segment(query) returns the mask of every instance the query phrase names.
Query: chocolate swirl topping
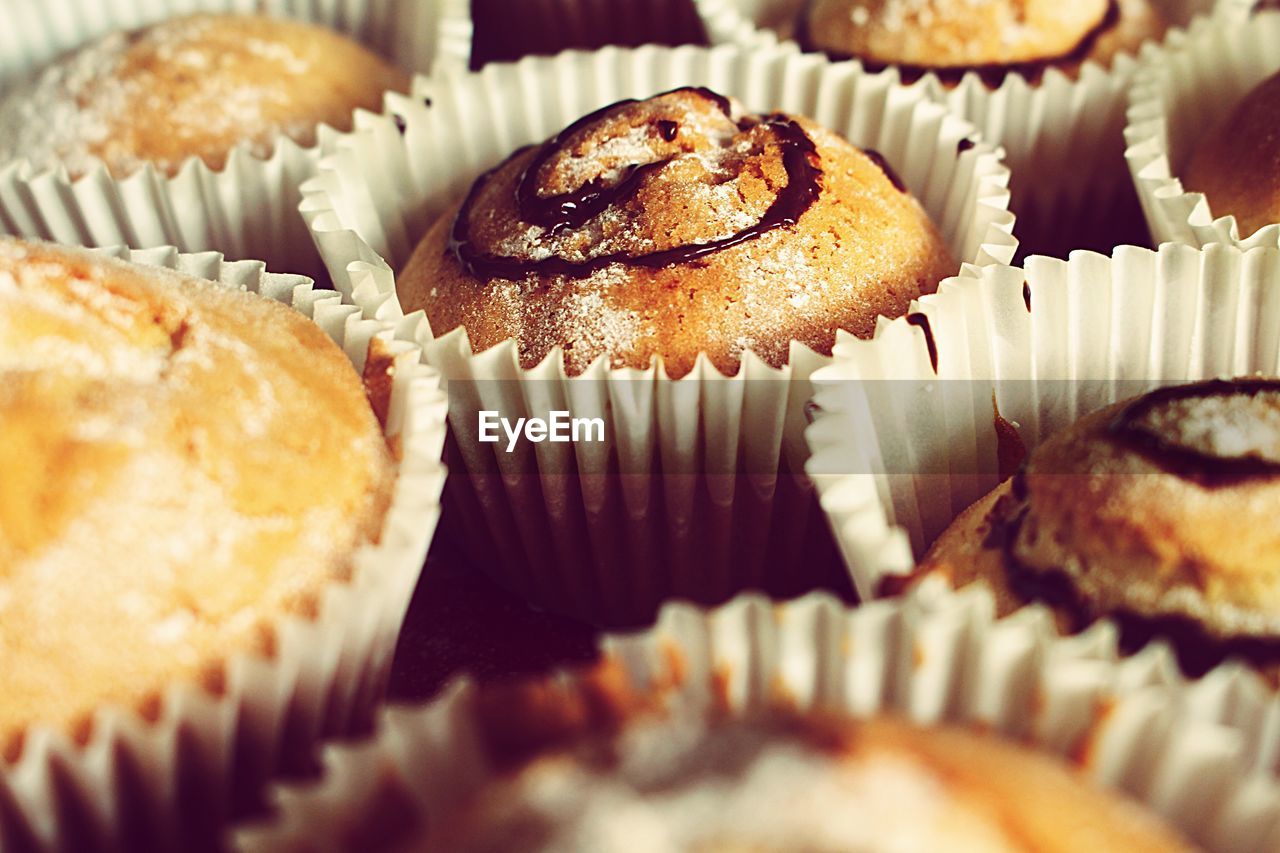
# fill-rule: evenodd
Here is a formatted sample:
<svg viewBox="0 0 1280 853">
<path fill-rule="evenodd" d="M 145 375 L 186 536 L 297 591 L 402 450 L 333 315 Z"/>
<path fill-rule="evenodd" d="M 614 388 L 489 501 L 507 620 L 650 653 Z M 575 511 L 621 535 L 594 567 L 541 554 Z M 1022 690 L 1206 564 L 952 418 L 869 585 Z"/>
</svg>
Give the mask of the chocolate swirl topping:
<svg viewBox="0 0 1280 853">
<path fill-rule="evenodd" d="M 1254 449 L 1235 455 L 1218 455 L 1205 448 L 1195 447 L 1153 426 L 1148 419 L 1165 407 L 1181 402 L 1239 397 L 1253 399 L 1264 393 L 1274 394 L 1280 400 L 1280 379 L 1239 379 L 1235 380 L 1217 380 L 1158 389 L 1139 398 L 1122 409 L 1110 424 L 1108 430 L 1111 437 L 1171 473 L 1209 488 L 1233 485 L 1252 480 L 1268 479 L 1280 476 L 1280 460 Z"/>
<path fill-rule="evenodd" d="M 899 70 L 903 83 L 911 83 L 929 74 L 935 74 L 945 85 L 956 85 L 970 72 L 976 73 L 988 88 L 998 88 L 1010 74 L 1015 74 L 1030 80 L 1039 80 L 1048 68 L 1061 65 L 1071 65 L 1084 62 L 1092 52 L 1099 38 L 1115 27 L 1120 22 L 1120 8 L 1117 0 L 1111 0 L 1103 17 L 1070 51 L 1036 60 L 1011 63 L 990 63 L 960 66 L 936 66 L 920 64 L 885 62 L 846 53 L 822 49 L 814 43 L 809 31 L 808 22 L 812 0 L 806 0 L 796 19 L 796 40 L 804 51 L 825 53 L 835 61 L 857 59 L 867 71 L 875 73 L 891 67 Z"/>
<path fill-rule="evenodd" d="M 803 128 L 794 120 L 778 113 L 759 117 L 747 117 L 735 123 L 740 132 L 763 126 L 779 141 L 787 181 L 758 221 L 725 237 L 641 253 L 619 251 L 573 261 L 556 255 L 534 259 L 486 253 L 475 246 L 469 234 L 473 205 L 488 180 L 511 159 L 476 180 L 457 215 L 450 234 L 449 249 L 468 272 L 478 278 L 516 280 L 531 276 L 584 277 L 615 263 L 658 268 L 688 262 L 756 238 L 776 228 L 795 224 L 816 200 L 821 190 L 822 171 L 817 164 L 817 148 Z M 611 182 L 598 176 L 565 193 L 548 196 L 538 194 L 539 177 L 550 160 L 564 149 L 580 131 L 639 101 L 632 99 L 614 103 L 579 119 L 540 147 L 517 181 L 515 200 L 520 221 L 545 229 L 551 236 L 582 227 L 604 211 L 630 200 L 650 175 L 666 167 L 675 157 L 625 166 Z M 713 104 L 726 118 L 733 118 L 730 100 L 708 89 L 686 87 L 662 94 L 690 93 Z M 654 124 L 658 135 L 668 143 L 675 141 L 681 132 L 680 123 L 663 118 Z"/>
<path fill-rule="evenodd" d="M 1124 608 L 1101 612 L 1086 600 L 1075 585 L 1069 573 L 1060 568 L 1038 569 L 1029 566 L 1017 557 L 1014 547 L 1028 512 L 1025 473 L 1020 473 L 1013 479 L 1011 493 L 1002 497 L 991 511 L 984 547 L 1000 550 L 1005 575 L 1011 590 L 1022 600 L 1040 602 L 1065 615 L 1071 632 L 1081 631 L 1102 618 L 1112 618 L 1119 630 L 1119 647 L 1122 654 L 1134 654 L 1155 638 L 1168 641 L 1183 672 L 1190 677 L 1199 677 L 1229 659 L 1238 658 L 1258 668 L 1280 664 L 1280 637 L 1248 635 L 1224 637 L 1213 634 L 1193 618 L 1182 614 L 1145 615 Z"/>
</svg>

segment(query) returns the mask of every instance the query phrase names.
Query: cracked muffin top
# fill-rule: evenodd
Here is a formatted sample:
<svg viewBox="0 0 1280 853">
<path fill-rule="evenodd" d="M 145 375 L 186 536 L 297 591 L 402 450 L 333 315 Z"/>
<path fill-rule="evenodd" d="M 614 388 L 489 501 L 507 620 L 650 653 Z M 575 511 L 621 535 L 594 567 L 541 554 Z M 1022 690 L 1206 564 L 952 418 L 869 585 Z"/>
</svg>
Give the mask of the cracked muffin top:
<svg viewBox="0 0 1280 853">
<path fill-rule="evenodd" d="M 176 681 L 220 685 L 219 662 L 235 651 L 271 653 L 268 625 L 286 613 L 310 614 L 327 581 L 347 577 L 354 548 L 377 537 L 395 473 L 390 453 L 359 376 L 341 350 L 311 320 L 270 299 L 206 281 L 45 244 L 0 239 L 0 652 L 0 759 L 18 755 L 24 729 L 40 723 L 82 736 L 93 712 L 104 705 L 145 706 Z"/>
<path fill-rule="evenodd" d="M 434 222 L 398 277 L 398 294 L 406 310 L 424 309 L 436 335 L 462 327 L 476 353 L 513 338 L 523 365 L 532 368 L 558 348 L 571 375 L 601 359 L 607 367 L 645 368 L 659 358 L 670 376 L 686 375 L 702 352 L 721 373 L 735 373 L 748 350 L 775 367 L 786 364 L 793 341 L 829 354 L 837 328 L 868 337 L 880 315 L 896 316 L 958 268 L 933 221 L 882 158 L 799 116 L 746 113 L 737 102 L 705 89 L 684 88 L 638 101 L 623 101 L 587 115 L 542 145 L 524 148 L 475 181 L 469 193 Z"/>
</svg>

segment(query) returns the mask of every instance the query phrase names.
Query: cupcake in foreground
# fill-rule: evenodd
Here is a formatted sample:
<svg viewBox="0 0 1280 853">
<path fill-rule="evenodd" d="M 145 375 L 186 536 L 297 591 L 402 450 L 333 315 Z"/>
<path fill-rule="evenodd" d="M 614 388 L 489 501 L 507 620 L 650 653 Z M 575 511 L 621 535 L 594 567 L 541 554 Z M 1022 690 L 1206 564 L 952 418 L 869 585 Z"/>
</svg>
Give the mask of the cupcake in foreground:
<svg viewBox="0 0 1280 853">
<path fill-rule="evenodd" d="M 0 748 L 5 765 L 22 759 L 25 734 L 34 727 L 53 730 L 83 744 L 90 738 L 96 713 L 110 706 L 154 718 L 166 689 L 189 684 L 220 694 L 229 676 L 223 664 L 236 655 L 273 654 L 278 639 L 271 628 L 285 616 L 316 613 L 326 587 L 350 576 L 355 550 L 378 539 L 393 484 L 394 464 L 374 410 L 351 363 L 315 323 L 270 299 L 190 277 L 49 245 L 0 239 L 0 509 Z"/>
<path fill-rule="evenodd" d="M 408 91 L 409 76 L 350 39 L 319 26 L 255 15 L 196 15 L 168 20 L 134 33 L 116 33 L 72 53 L 7 94 L 0 106 L 0 162 L 24 157 L 38 169 L 64 165 L 73 178 L 86 173 L 100 160 L 114 178 L 124 177 L 148 162 L 163 174 L 174 176 L 189 158 L 198 157 L 214 170 L 222 168 L 231 149 L 243 144 L 258 158 L 270 157 L 277 140 L 285 136 L 304 146 L 314 144 L 321 123 L 349 131 L 354 109 L 379 110 L 386 90 Z"/>
<path fill-rule="evenodd" d="M 1103 617 L 1117 621 L 1123 651 L 1133 651 L 1155 638 L 1169 641 L 1185 673 L 1199 676 L 1230 657 L 1245 660 L 1273 680 L 1280 677 L 1280 530 L 1274 511 L 1280 496 L 1280 379 L 1251 378 L 1163 388 L 1090 414 L 1045 442 L 1031 454 L 1023 470 L 965 511 L 938 539 L 921 564 L 918 576 L 941 575 L 959 587 L 977 581 L 992 587 L 1001 613 L 1034 601 L 1049 605 L 1061 629 L 1072 633 Z"/>
<path fill-rule="evenodd" d="M 569 374 L 580 373 L 600 357 L 611 367 L 647 368 L 658 357 L 671 377 L 684 376 L 703 352 L 722 373 L 734 374 L 748 349 L 776 368 L 786 363 L 792 341 L 829 354 L 838 328 L 868 337 L 880 315 L 897 316 L 959 266 L 926 212 L 876 152 L 860 150 L 835 134 L 795 115 L 747 115 L 736 102 L 703 88 L 682 88 L 641 101 L 623 101 L 585 116 L 542 145 L 521 150 L 475 182 L 468 195 L 434 223 L 398 277 L 398 293 L 405 310 L 424 309 L 436 336 L 464 328 L 476 353 L 514 337 L 523 367 L 534 367 L 559 347 Z"/>
<path fill-rule="evenodd" d="M 1254 87 L 1222 122 L 1217 125 L 1198 143 L 1186 169 L 1184 184 L 1188 191 L 1205 193 L 1213 217 L 1234 216 L 1243 239 L 1265 226 L 1280 223 L 1280 134 L 1275 130 L 1280 124 L 1280 71 Z"/>
<path fill-rule="evenodd" d="M 550 681 L 481 688 L 456 713 L 474 716 L 474 733 L 489 770 L 487 780 L 437 814 L 407 807 L 395 822 L 380 814 L 378 827 L 399 826 L 401 831 L 379 848 L 436 851 L 589 850 L 601 853 L 716 851 L 768 851 L 772 853 L 920 850 L 1029 851 L 1189 851 L 1173 832 L 1119 794 L 1094 789 L 1065 765 L 997 738 L 950 727 L 921 727 L 888 716 L 859 721 L 847 716 L 772 709 L 737 715 L 700 711 L 679 702 L 667 709 L 654 694 L 634 694 L 607 662 L 571 686 Z M 354 847 L 370 843 L 358 818 L 349 830 Z"/>
</svg>

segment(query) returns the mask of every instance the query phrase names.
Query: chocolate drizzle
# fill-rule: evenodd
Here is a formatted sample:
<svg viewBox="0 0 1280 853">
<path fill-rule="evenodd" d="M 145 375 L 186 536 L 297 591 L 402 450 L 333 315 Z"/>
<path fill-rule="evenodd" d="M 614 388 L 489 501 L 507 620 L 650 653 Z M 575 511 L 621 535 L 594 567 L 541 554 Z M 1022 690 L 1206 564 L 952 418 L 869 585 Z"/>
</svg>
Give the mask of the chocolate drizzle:
<svg viewBox="0 0 1280 853">
<path fill-rule="evenodd" d="M 965 75 L 971 72 L 976 74 L 988 88 L 998 88 L 1010 74 L 1020 75 L 1030 81 L 1038 81 L 1049 67 L 1081 63 L 1087 59 L 1099 38 L 1118 24 L 1121 14 L 1118 0 L 1111 0 L 1102 19 L 1082 37 L 1075 47 L 1060 55 L 1035 60 L 1010 63 L 990 63 L 962 66 L 935 66 L 920 64 L 884 62 L 847 53 L 826 50 L 813 44 L 809 31 L 808 20 L 812 0 L 807 0 L 798 14 L 796 26 L 796 40 L 804 51 L 826 53 L 831 59 L 839 61 L 853 59 L 858 59 L 866 70 L 873 73 L 892 68 L 898 69 L 902 83 L 912 83 L 929 74 L 936 75 L 942 83 L 951 86 L 959 84 Z"/>
<path fill-rule="evenodd" d="M 1189 677 L 1199 677 L 1230 658 L 1238 658 L 1256 667 L 1280 665 L 1280 637 L 1242 635 L 1222 638 L 1211 634 L 1193 618 L 1180 614 L 1148 616 L 1127 609 L 1099 612 L 1085 600 L 1067 572 L 1059 568 L 1044 570 L 1032 569 L 1015 556 L 1014 545 L 1028 511 L 1026 505 L 1012 511 L 1010 506 L 1025 502 L 1025 493 L 1017 495 L 1019 485 L 1025 491 L 1025 484 L 1018 481 L 1026 476 L 1020 473 L 1014 480 L 1014 494 L 1003 496 L 992 510 L 984 547 L 1001 550 L 1006 579 L 1011 590 L 1022 600 L 1042 602 L 1066 617 L 1070 632 L 1080 632 L 1101 618 L 1113 619 L 1119 630 L 1119 650 L 1126 655 L 1134 654 L 1152 640 L 1163 639 L 1169 641 L 1181 669 Z"/>
<path fill-rule="evenodd" d="M 938 369 L 938 353 L 928 316 L 919 312 L 914 312 L 907 315 L 906 320 L 908 324 L 920 328 L 924 335 L 930 362 L 936 376 Z"/>
<path fill-rule="evenodd" d="M 863 149 L 863 153 L 878 166 L 899 193 L 906 193 L 906 187 L 900 177 L 879 152 L 872 149 Z"/>
<path fill-rule="evenodd" d="M 497 168 L 481 176 L 472 187 L 455 220 L 450 234 L 449 249 L 469 274 L 486 279 L 518 280 L 530 276 L 584 277 L 613 263 L 659 268 L 692 261 L 758 237 L 774 229 L 795 224 L 820 194 L 822 173 L 817 164 L 817 147 L 798 123 L 782 114 L 771 114 L 758 120 L 750 118 L 737 123 L 740 130 L 747 130 L 759 123 L 770 129 L 779 140 L 788 180 L 757 223 L 726 237 L 638 255 L 620 252 L 573 262 L 555 256 L 536 261 L 481 253 L 472 246 L 468 234 L 471 209 L 479 192 Z M 568 193 L 547 197 L 537 195 L 537 180 L 542 167 L 578 132 L 614 111 L 638 101 L 626 99 L 596 111 L 576 121 L 540 147 L 517 181 L 516 204 L 521 220 L 548 229 L 552 234 L 579 227 L 606 209 L 628 198 L 637 191 L 646 176 L 664 167 L 671 159 L 629 166 L 611 187 L 596 179 Z M 714 103 L 726 116 L 731 116 L 730 100 L 705 88 L 682 88 L 672 92 L 691 92 Z M 675 122 L 659 121 L 658 133 L 671 142 L 680 129 Z"/>
<path fill-rule="evenodd" d="M 1022 296 L 1027 312 L 1031 312 L 1032 308 L 1032 295 L 1030 286 L 1028 281 L 1024 281 L 1022 285 Z"/>
<path fill-rule="evenodd" d="M 1143 426 L 1141 422 L 1146 415 L 1160 406 L 1181 400 L 1241 396 L 1253 397 L 1264 392 L 1280 393 L 1280 380 L 1263 379 L 1217 380 L 1157 389 L 1131 402 L 1118 413 L 1108 426 L 1108 435 L 1171 473 L 1207 488 L 1227 486 L 1253 480 L 1280 477 L 1280 462 L 1255 455 L 1220 457 L 1175 443 Z"/>
</svg>

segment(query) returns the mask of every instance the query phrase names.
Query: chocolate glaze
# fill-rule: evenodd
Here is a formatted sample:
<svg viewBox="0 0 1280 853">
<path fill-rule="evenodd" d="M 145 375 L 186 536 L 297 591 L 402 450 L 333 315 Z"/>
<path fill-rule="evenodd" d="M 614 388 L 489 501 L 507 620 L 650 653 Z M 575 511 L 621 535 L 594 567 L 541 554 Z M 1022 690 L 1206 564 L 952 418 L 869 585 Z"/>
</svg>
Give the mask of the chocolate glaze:
<svg viewBox="0 0 1280 853">
<path fill-rule="evenodd" d="M 1169 642 L 1184 673 L 1197 678 L 1229 658 L 1239 658 L 1258 668 L 1280 664 L 1280 637 L 1258 636 L 1219 637 L 1209 633 L 1200 623 L 1188 616 L 1177 614 L 1149 616 L 1125 609 L 1101 613 L 1084 599 L 1068 573 L 1060 568 L 1033 569 L 1018 559 L 1014 552 L 1014 545 L 1029 510 L 1026 504 L 1028 498 L 1027 475 L 1023 469 L 1012 479 L 1010 493 L 999 499 L 987 517 L 988 529 L 983 541 L 984 548 L 1000 551 L 1005 575 L 1011 590 L 1023 601 L 1044 603 L 1066 618 L 1068 631 L 1078 632 L 1102 618 L 1110 618 L 1118 625 L 1120 651 L 1127 655 L 1135 653 L 1153 639 L 1164 639 Z"/>
<path fill-rule="evenodd" d="M 515 280 L 537 275 L 582 277 L 616 263 L 658 268 L 692 261 L 758 237 L 777 227 L 793 225 L 820 195 L 822 171 L 816 164 L 817 148 L 799 123 L 781 114 L 771 114 L 758 120 L 779 136 L 788 181 L 757 223 L 724 238 L 638 255 L 619 252 L 578 262 L 552 257 L 535 261 L 479 253 L 470 244 L 468 229 L 471 209 L 480 189 L 501 165 L 481 176 L 472 187 L 453 224 L 448 247 L 468 273 L 480 278 Z M 555 232 L 578 227 L 637 190 L 643 177 L 666 165 L 667 160 L 629 167 L 613 187 L 605 187 L 597 179 L 560 196 L 542 197 L 537 194 L 537 177 L 543 165 L 576 133 L 615 110 L 638 101 L 625 99 L 580 118 L 543 145 L 517 181 L 516 200 L 521 219 Z M 711 101 L 727 116 L 731 115 L 730 100 L 705 88 L 683 88 L 672 91 L 689 92 Z M 739 129 L 746 130 L 756 123 L 755 118 L 739 122 Z M 665 136 L 668 131 L 659 123 L 659 132 Z"/>
<path fill-rule="evenodd" d="M 924 335 L 931 365 L 934 373 L 937 374 L 938 366 L 938 353 L 928 316 L 919 312 L 914 312 L 907 315 L 906 320 L 910 325 L 920 328 Z"/>
<path fill-rule="evenodd" d="M 657 128 L 661 137 L 666 141 L 671 142 L 677 138 L 679 131 L 679 123 L 669 120 L 659 120 L 657 123 Z"/>
<path fill-rule="evenodd" d="M 1210 397 L 1253 396 L 1266 391 L 1280 392 L 1280 380 L 1270 379 L 1215 380 L 1205 382 L 1161 388 L 1142 396 L 1123 408 L 1108 425 L 1108 433 L 1112 439 L 1141 454 L 1170 473 L 1208 488 L 1232 485 L 1251 480 L 1268 479 L 1280 476 L 1280 462 L 1256 456 L 1230 457 L 1217 457 L 1172 442 L 1142 427 L 1139 422 L 1148 413 L 1159 406 L 1175 401 Z"/>
<path fill-rule="evenodd" d="M 814 45 L 809 34 L 808 23 L 811 0 L 807 0 L 798 15 L 796 26 L 796 40 L 805 52 L 824 52 L 835 61 L 857 59 L 870 72 L 879 72 L 891 67 L 898 69 L 903 83 L 912 83 L 928 74 L 935 74 L 945 85 L 956 85 L 970 72 L 977 74 L 987 88 L 997 89 L 1010 74 L 1017 74 L 1031 81 L 1039 80 L 1047 69 L 1055 66 L 1073 64 L 1084 61 L 1092 51 L 1099 37 L 1117 25 L 1120 18 L 1119 2 L 1111 0 L 1101 21 L 1084 35 L 1074 48 L 1060 55 L 1031 61 L 1012 63 L 992 63 L 967 66 L 933 66 L 917 64 L 880 62 L 852 54 L 825 50 Z"/>
<path fill-rule="evenodd" d="M 907 192 L 906 187 L 900 177 L 879 152 L 872 149 L 863 149 L 863 153 L 877 165 L 894 186 L 896 190 L 902 193 Z"/>
</svg>

